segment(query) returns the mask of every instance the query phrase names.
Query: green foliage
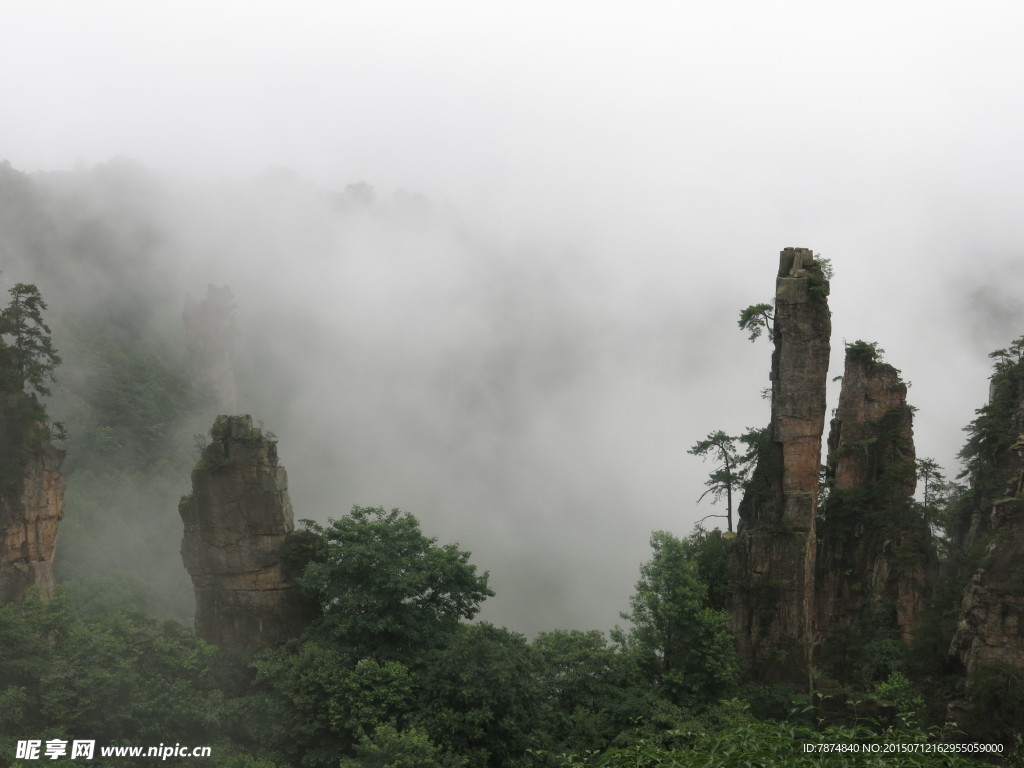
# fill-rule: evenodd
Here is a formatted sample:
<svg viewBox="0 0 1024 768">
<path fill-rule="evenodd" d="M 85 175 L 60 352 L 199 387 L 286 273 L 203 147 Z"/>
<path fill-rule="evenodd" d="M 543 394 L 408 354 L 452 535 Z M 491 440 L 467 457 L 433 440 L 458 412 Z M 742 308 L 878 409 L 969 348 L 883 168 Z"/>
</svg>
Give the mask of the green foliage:
<svg viewBox="0 0 1024 768">
<path fill-rule="evenodd" d="M 550 711 L 544 704 L 537 658 L 522 636 L 505 629 L 483 624 L 462 625 L 446 644 L 429 654 L 417 677 L 420 698 L 413 723 L 424 729 L 445 753 L 465 756 L 472 766 L 513 766 L 523 760 L 529 748 L 548 743 Z"/>
<path fill-rule="evenodd" d="M 355 749 L 356 758 L 343 758 L 339 764 L 340 768 L 463 768 L 468 765 L 466 759 L 458 756 L 444 755 L 421 729 L 413 728 L 400 731 L 390 724 L 377 725 L 372 733 L 361 738 Z"/>
<path fill-rule="evenodd" d="M 324 612 L 317 631 L 358 656 L 385 659 L 413 659 L 426 650 L 437 646 L 465 620 L 474 617 L 482 601 L 495 593 L 487 587 L 488 574 L 477 575 L 475 566 L 469 563 L 470 554 L 453 544 L 436 546 L 436 539 L 424 536 L 415 517 L 396 509 L 386 513 L 385 509 L 356 507 L 346 517 L 333 521 L 325 528 L 305 520 L 304 524 L 323 539 L 323 561 L 310 563 L 299 583 L 319 600 Z"/>
<path fill-rule="evenodd" d="M 958 455 L 964 463 L 964 470 L 959 477 L 969 477 L 978 506 L 985 506 L 1006 493 L 1011 474 L 1007 469 L 1003 460 L 1020 435 L 1014 429 L 1014 412 L 1024 390 L 1024 336 L 1017 338 L 1007 349 L 996 350 L 989 356 L 995 360 L 989 403 L 976 410 L 976 417 L 965 429 L 969 437 Z"/>
<path fill-rule="evenodd" d="M 999 742 L 1010 746 L 1024 734 L 1024 669 L 1016 665 L 998 662 L 979 665 L 969 692 L 970 700 L 969 707 L 963 718 L 963 724 L 975 740 L 986 742 Z"/>
<path fill-rule="evenodd" d="M 745 509 L 752 510 L 760 508 L 774 499 L 774 490 L 770 484 L 770 478 L 776 477 L 781 470 L 782 458 L 778 443 L 774 441 L 771 427 L 767 426 L 759 429 L 750 428 L 739 438 L 747 447 L 741 459 L 742 463 L 751 468 L 744 483 L 744 494 L 740 509 L 742 515 Z"/>
<path fill-rule="evenodd" d="M 750 341 L 755 341 L 765 331 L 769 340 L 774 341 L 774 333 L 772 325 L 774 314 L 774 308 L 772 304 L 762 303 L 749 306 L 741 311 L 737 326 L 742 330 L 748 332 Z"/>
<path fill-rule="evenodd" d="M 46 381 L 54 381 L 54 369 L 62 362 L 53 345 L 49 326 L 43 320 L 43 312 L 48 308 L 36 285 L 18 283 L 10 289 L 11 302 L 0 313 L 0 336 L 6 344 L 1 349 L 0 367 L 7 385 L 13 383 L 16 390 L 23 390 L 35 397 L 51 395 Z"/>
<path fill-rule="evenodd" d="M 725 610 L 733 589 L 729 579 L 729 546 L 727 538 L 718 530 L 707 531 L 698 526 L 691 535 L 684 540 L 692 558 L 696 564 L 698 576 L 707 588 L 706 605 L 716 610 Z"/>
<path fill-rule="evenodd" d="M 628 729 L 633 721 L 646 713 L 652 704 L 653 692 L 638 673 L 636 653 L 609 645 L 600 631 L 555 630 L 540 634 L 531 644 L 533 652 L 538 658 L 538 677 L 545 706 L 549 709 L 552 749 L 567 752 L 579 752 L 607 747 L 618 734 Z"/>
<path fill-rule="evenodd" d="M 854 341 L 845 343 L 846 352 L 848 356 L 863 358 L 873 362 L 879 362 L 886 351 L 880 348 L 877 342 L 869 342 L 862 340 L 856 340 Z"/>
<path fill-rule="evenodd" d="M 895 673 L 905 669 L 907 662 L 907 649 L 896 619 L 895 606 L 887 603 L 878 603 L 867 608 L 855 623 L 836 626 L 822 644 L 819 658 L 822 671 L 831 678 L 845 685 L 852 685 L 861 690 L 869 690 Z"/>
<path fill-rule="evenodd" d="M 831 281 L 834 277 L 834 268 L 832 259 L 820 256 L 820 254 L 815 254 L 815 261 L 819 266 L 822 276 L 826 280 Z"/>
<path fill-rule="evenodd" d="M 60 592 L 49 604 L 30 597 L 21 603 L 0 607 L 0 754 L 14 755 L 13 738 L 66 738 L 70 735 L 95 739 L 98 745 L 175 743 L 225 745 L 221 752 L 226 757 L 237 752 L 222 740 L 222 693 L 208 684 L 214 651 L 181 626 L 170 622 L 162 624 L 139 614 L 113 613 L 87 620 L 80 618 Z M 81 764 L 111 765 L 98 759 Z"/>
<path fill-rule="evenodd" d="M 341 649 L 314 639 L 289 642 L 276 650 L 266 652 L 255 661 L 260 688 L 269 692 L 269 696 L 248 709 L 262 710 L 266 721 L 274 725 L 256 736 L 264 749 L 289 761 L 313 768 L 335 766 L 338 754 L 348 753 L 381 723 L 402 727 L 413 706 L 413 679 L 410 670 L 399 662 L 357 658 Z"/>
<path fill-rule="evenodd" d="M 736 443 L 742 438 L 729 436 L 720 430 L 711 433 L 703 440 L 696 443 L 687 452 L 706 460 L 710 457 L 718 462 L 705 483 L 707 490 L 698 498 L 698 502 L 710 493 L 716 502 L 725 496 L 727 503 L 727 531 L 733 532 L 733 492 L 738 491 L 743 487 L 749 475 L 752 465 L 750 452 L 742 456 L 738 454 Z"/>
<path fill-rule="evenodd" d="M 877 684 L 875 688 L 875 696 L 881 699 L 892 701 L 896 708 L 898 723 L 901 727 L 913 728 L 921 725 L 926 717 L 926 710 L 924 698 L 908 678 L 901 671 L 892 671 L 886 680 Z"/>
<path fill-rule="evenodd" d="M 923 503 L 925 507 L 933 507 L 936 501 L 936 497 L 945 481 L 945 477 L 937 463 L 933 459 L 926 457 L 918 457 L 915 462 L 918 482 L 923 485 Z"/>
<path fill-rule="evenodd" d="M 830 292 L 830 281 L 834 272 L 831 260 L 816 254 L 811 262 L 803 264 L 809 275 L 808 293 L 812 301 L 825 303 Z"/>
<path fill-rule="evenodd" d="M 1024 362 L 1024 335 L 1012 341 L 1008 347 L 1004 349 L 999 349 L 990 353 L 989 357 L 995 361 L 994 368 L 996 374 L 1003 373 L 1008 373 L 1014 370 Z"/>
<path fill-rule="evenodd" d="M 643 666 L 654 683 L 662 688 L 668 700 L 680 706 L 698 708 L 710 705 L 733 687 L 737 673 L 733 650 L 733 638 L 729 632 L 725 613 L 708 606 L 708 588 L 700 578 L 698 565 L 693 556 L 692 546 L 665 532 L 656 532 L 651 535 L 652 559 L 641 566 L 641 576 L 631 601 L 632 613 L 622 615 L 634 624 L 630 638 L 640 652 Z"/>
<path fill-rule="evenodd" d="M 941 743 L 942 733 L 923 729 L 873 730 L 865 726 L 832 726 L 821 731 L 788 722 L 758 720 L 748 715 L 722 730 L 677 734 L 689 741 L 684 748 L 667 749 L 644 739 L 629 747 L 610 750 L 599 756 L 563 756 L 560 768 L 838 768 L 977 768 L 978 762 L 951 752 L 925 752 L 920 745 Z"/>
</svg>

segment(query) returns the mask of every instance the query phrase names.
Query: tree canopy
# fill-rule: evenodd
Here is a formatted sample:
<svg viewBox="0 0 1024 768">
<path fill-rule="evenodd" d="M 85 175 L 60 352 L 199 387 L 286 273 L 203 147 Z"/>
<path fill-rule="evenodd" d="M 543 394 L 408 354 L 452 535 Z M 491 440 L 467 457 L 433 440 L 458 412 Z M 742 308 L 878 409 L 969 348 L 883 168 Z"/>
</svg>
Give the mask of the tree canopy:
<svg viewBox="0 0 1024 768">
<path fill-rule="evenodd" d="M 753 305 L 741 310 L 738 325 L 741 330 L 748 332 L 750 341 L 755 341 L 765 331 L 770 341 L 774 341 L 774 334 L 772 325 L 774 316 L 774 308 L 772 304 L 762 303 Z"/>
<path fill-rule="evenodd" d="M 701 578 L 691 543 L 662 530 L 651 534 L 652 559 L 640 566 L 641 577 L 631 600 L 632 612 L 622 615 L 634 625 L 630 638 L 643 652 L 646 667 L 667 693 L 672 704 L 695 708 L 713 704 L 730 690 L 735 682 L 737 671 L 733 652 L 734 639 L 729 630 L 725 612 L 711 607 L 708 600 L 708 588 Z"/>
<path fill-rule="evenodd" d="M 3 367 L 6 380 L 13 383 L 14 387 L 34 396 L 47 396 L 51 394 L 46 382 L 54 380 L 53 370 L 62 362 L 52 343 L 50 327 L 43 321 L 43 312 L 48 308 L 36 285 L 18 283 L 10 289 L 11 301 L 0 313 L 0 334 L 5 344 L 3 348 Z"/>
<path fill-rule="evenodd" d="M 469 563 L 470 552 L 460 550 L 456 544 L 436 545 L 436 539 L 423 536 L 418 520 L 407 512 L 355 506 L 350 514 L 324 527 L 305 520 L 307 527 L 324 538 L 325 561 L 310 563 L 299 583 L 318 597 L 324 611 L 320 630 L 356 653 L 374 658 L 406 658 L 437 643 L 442 636 L 453 631 L 462 620 L 474 617 L 484 599 L 495 594 L 487 587 L 488 573 L 476 574 L 476 567 Z"/>
</svg>

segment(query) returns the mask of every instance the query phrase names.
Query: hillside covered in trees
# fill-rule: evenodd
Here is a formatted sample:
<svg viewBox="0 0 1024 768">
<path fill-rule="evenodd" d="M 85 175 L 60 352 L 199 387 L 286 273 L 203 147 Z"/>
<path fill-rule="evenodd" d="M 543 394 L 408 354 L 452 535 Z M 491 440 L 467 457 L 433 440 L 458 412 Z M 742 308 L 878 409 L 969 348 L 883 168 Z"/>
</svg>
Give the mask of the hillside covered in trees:
<svg viewBox="0 0 1024 768">
<path fill-rule="evenodd" d="M 128 162 L 85 171 L 31 176 L 0 166 L 0 249 L 11 302 L 0 316 L 5 420 L 22 429 L 5 432 L 4 487 L 17 485 L 25 456 L 60 446 L 64 495 L 52 590 L 42 577 L 0 606 L 0 754 L 17 766 L 18 742 L 91 739 L 99 746 L 210 745 L 205 765 L 259 768 L 342 766 L 346 768 L 819 765 L 976 765 L 1015 752 L 1024 715 L 1024 660 L 1010 633 L 1021 615 L 1019 557 L 1024 409 L 1024 337 L 1008 328 L 1007 346 L 994 352 L 991 396 L 967 427 L 961 478 L 949 478 L 915 446 L 906 385 L 875 342 L 847 342 L 843 388 L 821 465 L 830 325 L 828 263 L 801 248 L 784 250 L 773 304 L 755 305 L 741 315 L 740 327 L 772 344 L 771 422 L 737 437 L 714 432 L 690 450 L 715 460 L 707 487 L 729 505 L 728 530 L 653 531 L 631 596 L 620 604 L 621 626 L 577 629 L 575 620 L 527 633 L 483 619 L 486 602 L 501 595 L 486 559 L 441 536 L 426 516 L 393 504 L 338 509 L 330 497 L 307 495 L 276 574 L 314 609 L 289 614 L 289 630 L 262 643 L 248 642 L 245 622 L 193 621 L 196 611 L 227 611 L 200 596 L 201 553 L 181 544 L 184 525 L 203 525 L 202 482 L 233 462 L 223 414 L 253 412 L 238 434 L 256 450 L 260 491 L 276 495 L 292 524 L 283 489 L 300 494 L 303 465 L 324 464 L 339 485 L 361 469 L 386 463 L 402 434 L 360 419 L 351 379 L 385 370 L 399 380 L 375 395 L 397 412 L 413 411 L 419 386 L 447 394 L 450 409 L 401 421 L 415 450 L 450 451 L 473 471 L 476 452 L 494 450 L 501 461 L 519 458 L 472 434 L 482 424 L 516 432 L 539 389 L 565 408 L 566 379 L 591 372 L 574 344 L 611 332 L 600 323 L 573 328 L 571 290 L 562 308 L 537 274 L 488 296 L 486 343 L 463 349 L 457 327 L 479 307 L 451 304 L 447 294 L 421 296 L 424 316 L 445 313 L 452 335 L 429 344 L 404 324 L 395 347 L 361 341 L 362 325 L 386 326 L 395 310 L 359 302 L 357 287 L 310 285 L 302 297 L 261 304 L 240 323 L 238 301 L 286 267 L 272 224 L 246 240 L 239 258 L 217 263 L 216 251 L 253 213 L 273 210 L 260 195 L 310 216 L 287 246 L 345 258 L 384 229 L 426 244 L 421 253 L 394 243 L 393 262 L 366 265 L 362 280 L 392 288 L 396 300 L 421 295 L 406 279 L 409 259 L 449 245 L 432 228 L 440 214 L 423 198 L 401 194 L 382 204 L 365 184 L 326 194 L 288 176 L 203 193 L 230 198 L 234 219 L 217 219 L 184 193 Z M 356 301 L 345 346 L 330 345 L 303 304 Z M 204 224 L 184 239 L 172 226 L 185 211 Z M 467 257 L 462 270 L 513 268 L 497 256 L 483 263 Z M 277 421 L 302 424 L 302 440 L 273 434 Z M 210 272 L 206 295 L 186 296 L 189 281 Z M 125 765 L 130 760 L 98 755 L 70 764 Z M 357 451 L 373 454 L 353 469 L 335 459 Z M 453 225 L 444 235 L 463 245 L 475 236 Z M 351 435 L 339 433 L 333 410 L 351 418 Z M 8 437 L 31 432 L 34 448 Z M 247 257 L 271 274 L 246 272 Z M 843 745 L 841 753 L 819 751 L 818 744 Z"/>
</svg>

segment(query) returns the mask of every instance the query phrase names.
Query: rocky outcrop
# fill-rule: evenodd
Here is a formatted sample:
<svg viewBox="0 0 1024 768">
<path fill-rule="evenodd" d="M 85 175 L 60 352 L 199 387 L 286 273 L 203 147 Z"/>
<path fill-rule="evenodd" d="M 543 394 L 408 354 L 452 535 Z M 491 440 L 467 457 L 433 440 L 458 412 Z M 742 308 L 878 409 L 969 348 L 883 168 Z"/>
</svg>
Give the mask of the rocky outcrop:
<svg viewBox="0 0 1024 768">
<path fill-rule="evenodd" d="M 969 694 L 980 669 L 986 664 L 1001 663 L 1024 669 L 1024 569 L 1020 566 L 1024 555 L 1024 498 L 1006 498 L 995 501 L 987 515 L 986 526 L 991 537 L 982 567 L 975 573 L 965 591 L 962 606 L 963 616 L 951 644 L 950 652 L 960 660 L 966 673 L 966 688 Z"/>
<path fill-rule="evenodd" d="M 838 407 L 832 420 L 828 444 L 829 451 L 828 472 L 833 490 L 843 490 L 887 484 L 887 490 L 901 499 L 911 497 L 916 489 L 916 476 L 913 469 L 915 454 L 913 438 L 913 410 L 907 403 L 907 385 L 901 380 L 899 370 L 879 360 L 877 351 L 869 344 L 855 342 L 847 347 L 844 372 Z"/>
<path fill-rule="evenodd" d="M 293 514 L 287 491 L 287 474 L 278 461 L 276 443 L 252 425 L 251 416 L 219 416 L 210 432 L 212 439 L 192 473 L 192 494 L 181 499 L 179 510 L 185 528 L 181 551 L 183 560 L 196 589 L 196 633 L 211 644 L 241 651 L 269 645 L 300 633 L 316 614 L 315 604 L 303 596 L 293 579 L 303 564 L 290 562 L 287 553 L 298 534 L 293 532 Z"/>
<path fill-rule="evenodd" d="M 188 366 L 193 390 L 207 403 L 218 412 L 232 412 L 237 406 L 237 393 L 234 369 L 234 347 L 237 334 L 234 315 L 235 306 L 231 288 L 209 285 L 206 298 L 198 301 L 187 293 L 183 318 L 185 326 Z"/>
<path fill-rule="evenodd" d="M 780 255 L 773 322 L 772 417 L 749 487 L 739 507 L 739 526 L 729 561 L 734 587 L 729 613 L 740 659 L 754 679 L 807 683 L 812 651 L 816 523 L 820 459 L 826 407 L 825 392 L 830 349 L 831 319 L 827 301 L 828 283 L 809 249 L 787 248 Z"/>
<path fill-rule="evenodd" d="M 907 387 L 894 367 L 878 360 L 874 345 L 856 342 L 848 346 L 839 404 L 831 423 L 827 472 L 831 490 L 818 521 L 816 616 L 817 642 L 822 644 L 820 662 L 829 668 L 829 640 L 837 627 L 871 627 L 871 631 L 895 630 L 908 642 L 930 592 L 929 586 L 935 562 L 929 526 L 912 502 L 916 486 L 913 411 L 906 401 Z"/>
<path fill-rule="evenodd" d="M 0 557 L 0 603 L 20 600 L 29 588 L 37 586 L 41 599 L 48 600 L 52 595 L 55 584 L 53 565 L 59 523 L 63 516 L 65 486 L 60 471 L 65 453 L 51 445 L 48 428 L 38 417 L 36 403 L 20 391 L 0 395 L 0 537 L 3 547 Z"/>
<path fill-rule="evenodd" d="M 1002 663 L 1024 669 L 1024 559 L 1024 407 L 1024 364 L 1019 363 L 993 376 L 987 417 L 1000 423 L 990 427 L 992 433 L 988 441 L 998 447 L 989 464 L 995 472 L 983 489 L 974 477 L 978 507 L 972 517 L 965 545 L 968 550 L 981 550 L 980 564 L 965 589 L 962 605 L 962 617 L 950 647 L 950 653 L 961 662 L 966 673 L 966 690 L 969 695 L 981 669 L 987 664 Z"/>
</svg>

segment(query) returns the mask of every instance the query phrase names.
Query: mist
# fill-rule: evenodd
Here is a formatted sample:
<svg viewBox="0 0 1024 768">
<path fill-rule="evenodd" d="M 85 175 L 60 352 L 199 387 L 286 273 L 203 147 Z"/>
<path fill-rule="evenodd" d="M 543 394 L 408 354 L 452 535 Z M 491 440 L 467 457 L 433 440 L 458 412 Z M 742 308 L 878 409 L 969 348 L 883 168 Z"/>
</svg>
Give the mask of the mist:
<svg viewBox="0 0 1024 768">
<path fill-rule="evenodd" d="M 74 213 L 76 238 L 95 227 L 123 284 L 137 288 L 112 295 L 105 274 L 77 266 L 72 236 L 56 240 L 65 251 L 40 270 L 25 242 L 5 239 L 3 280 L 38 281 L 54 311 L 145 301 L 153 331 L 182 351 L 184 294 L 203 297 L 209 284 L 230 286 L 237 305 L 238 406 L 277 434 L 297 517 L 323 521 L 358 504 L 401 508 L 418 516 L 426 533 L 468 548 L 496 591 L 481 617 L 528 634 L 557 627 L 605 629 L 621 621 L 653 529 L 684 535 L 720 506 L 696 502 L 709 468 L 685 451 L 713 429 L 733 433 L 767 424 L 768 342 L 749 343 L 735 325 L 740 308 L 772 297 L 779 250 L 807 246 L 834 263 L 832 376 L 841 375 L 843 340 L 876 340 L 912 387 L 917 448 L 955 477 L 963 427 L 987 398 L 988 353 L 1024 333 L 1022 109 L 1014 77 L 1024 57 L 1012 35 L 1022 12 L 1009 4 L 834 8 L 799 2 L 627 7 L 616 3 L 519 4 L 511 10 L 464 3 L 324 4 L 151 8 L 115 1 L 85 8 L 61 2 L 2 10 L 0 155 L 44 190 L 48 210 Z M 171 499 L 148 511 L 168 536 L 180 523 Z M 212 424 L 211 412 L 176 430 L 186 436 Z M 177 554 L 177 539 L 169 540 L 168 580 Z"/>
</svg>

